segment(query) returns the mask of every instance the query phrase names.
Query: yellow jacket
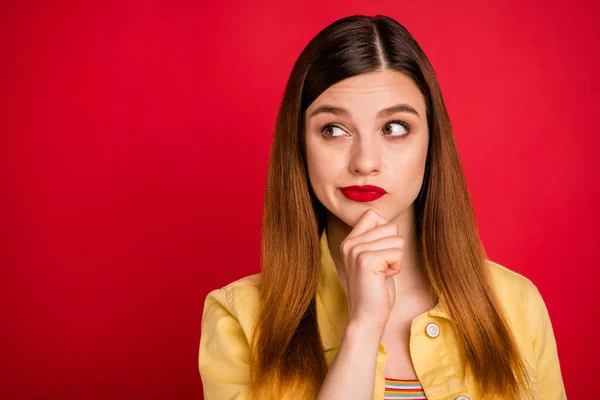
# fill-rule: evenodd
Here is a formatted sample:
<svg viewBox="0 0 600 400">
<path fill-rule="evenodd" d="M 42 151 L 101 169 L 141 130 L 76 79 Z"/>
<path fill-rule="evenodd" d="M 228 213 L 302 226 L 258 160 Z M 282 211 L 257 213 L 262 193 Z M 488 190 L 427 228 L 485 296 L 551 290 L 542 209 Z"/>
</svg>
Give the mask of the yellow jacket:
<svg viewBox="0 0 600 400">
<path fill-rule="evenodd" d="M 249 377 L 249 343 L 252 337 L 252 324 L 255 319 L 259 300 L 257 286 L 261 274 L 253 274 L 208 293 L 204 304 L 199 351 L 199 370 L 203 385 L 205 400 L 248 399 Z M 550 400 L 566 398 L 552 326 L 547 309 L 538 290 L 530 280 L 496 263 L 488 261 L 496 288 L 513 330 L 517 343 L 533 376 L 534 399 Z M 464 376 L 461 366 L 465 363 L 459 352 L 451 319 L 439 304 L 431 310 L 416 317 L 411 325 L 410 348 L 414 369 L 429 400 L 472 400 L 480 398 L 470 376 Z M 347 322 L 347 297 L 330 254 L 325 231 L 320 239 L 322 275 L 317 288 L 317 318 L 327 365 L 331 365 L 336 354 Z M 379 400 L 384 398 L 386 353 L 384 347 L 380 345 L 377 358 L 374 399 Z"/>
</svg>

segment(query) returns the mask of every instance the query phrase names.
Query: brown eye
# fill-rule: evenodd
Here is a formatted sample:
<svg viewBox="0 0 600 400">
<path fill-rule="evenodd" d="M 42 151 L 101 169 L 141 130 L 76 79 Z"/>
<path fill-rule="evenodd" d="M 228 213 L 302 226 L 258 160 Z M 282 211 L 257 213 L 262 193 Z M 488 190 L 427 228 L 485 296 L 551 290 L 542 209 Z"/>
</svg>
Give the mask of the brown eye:
<svg viewBox="0 0 600 400">
<path fill-rule="evenodd" d="M 337 126 L 335 125 L 329 124 L 324 126 L 321 130 L 324 136 L 331 138 L 340 136 L 343 134 L 343 130 Z M 334 134 L 334 130 L 337 128 L 340 132 L 340 134 L 336 135 Z"/>
<path fill-rule="evenodd" d="M 386 124 L 383 128 L 383 133 L 388 136 L 397 136 L 401 137 L 407 135 L 409 130 L 407 126 L 399 121 L 395 122 L 390 122 Z"/>
</svg>

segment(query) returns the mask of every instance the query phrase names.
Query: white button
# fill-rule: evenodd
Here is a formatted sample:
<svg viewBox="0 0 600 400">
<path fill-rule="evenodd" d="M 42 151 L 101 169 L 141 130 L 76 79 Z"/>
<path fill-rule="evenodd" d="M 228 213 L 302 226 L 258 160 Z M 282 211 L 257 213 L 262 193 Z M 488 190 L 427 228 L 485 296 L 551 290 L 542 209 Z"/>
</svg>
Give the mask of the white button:
<svg viewBox="0 0 600 400">
<path fill-rule="evenodd" d="M 440 329 L 438 325 L 434 323 L 429 323 L 426 327 L 426 332 L 428 336 L 434 338 L 440 335 Z M 461 399 L 459 400 L 463 400 L 465 399 Z"/>
<path fill-rule="evenodd" d="M 461 395 L 462 396 L 458 396 L 455 400 L 470 400 L 467 396 Z"/>
</svg>

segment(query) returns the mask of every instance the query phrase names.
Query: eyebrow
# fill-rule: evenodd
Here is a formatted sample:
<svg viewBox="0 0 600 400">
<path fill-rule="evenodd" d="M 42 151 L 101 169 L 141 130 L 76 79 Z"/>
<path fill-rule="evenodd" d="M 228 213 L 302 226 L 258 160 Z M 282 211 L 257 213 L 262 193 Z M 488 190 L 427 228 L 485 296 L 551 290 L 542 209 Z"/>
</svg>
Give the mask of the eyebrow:
<svg viewBox="0 0 600 400">
<path fill-rule="evenodd" d="M 404 112 L 411 113 L 415 115 L 420 118 L 419 113 L 411 106 L 405 103 L 401 103 L 381 110 L 378 112 L 377 117 L 382 118 L 387 117 L 394 114 L 398 112 Z M 350 118 L 350 113 L 346 110 L 342 108 L 328 105 L 323 105 L 315 108 L 310 114 L 309 119 L 320 113 L 327 113 Z"/>
</svg>

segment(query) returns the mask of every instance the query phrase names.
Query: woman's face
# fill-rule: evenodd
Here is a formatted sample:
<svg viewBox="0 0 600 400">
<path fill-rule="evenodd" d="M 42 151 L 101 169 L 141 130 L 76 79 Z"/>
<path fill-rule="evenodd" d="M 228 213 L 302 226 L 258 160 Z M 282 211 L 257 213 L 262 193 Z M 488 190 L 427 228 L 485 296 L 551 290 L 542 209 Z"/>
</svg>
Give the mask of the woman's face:
<svg viewBox="0 0 600 400">
<path fill-rule="evenodd" d="M 401 214 L 411 209 L 423 183 L 429 137 L 424 98 L 413 80 L 401 72 L 386 69 L 380 71 L 361 74 L 336 83 L 323 92 L 308 108 L 305 114 L 305 128 L 308 170 L 310 183 L 317 198 L 329 211 L 350 226 L 354 226 L 366 209 L 373 208 L 389 221 L 393 221 Z M 388 193 L 377 199 L 363 202 L 348 199 L 339 188 L 352 185 L 377 185 Z"/>
</svg>

